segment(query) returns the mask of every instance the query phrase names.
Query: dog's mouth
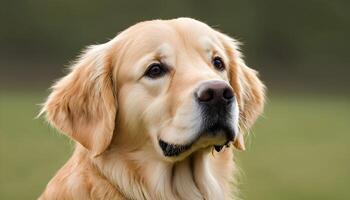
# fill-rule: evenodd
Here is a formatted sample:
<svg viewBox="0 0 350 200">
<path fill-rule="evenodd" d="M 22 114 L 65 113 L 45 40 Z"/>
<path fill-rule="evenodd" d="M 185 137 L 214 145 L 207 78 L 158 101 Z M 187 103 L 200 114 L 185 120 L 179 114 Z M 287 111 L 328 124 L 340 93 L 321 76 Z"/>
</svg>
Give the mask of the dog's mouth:
<svg viewBox="0 0 350 200">
<path fill-rule="evenodd" d="M 234 138 L 235 134 L 232 129 L 228 128 L 224 127 L 226 128 L 211 129 L 207 130 L 211 132 L 206 132 L 201 134 L 195 139 L 191 142 L 187 144 L 173 144 L 165 141 L 161 139 L 160 138 L 158 142 L 163 152 L 163 155 L 167 157 L 175 157 L 189 150 L 194 144 L 194 143 L 202 137 L 213 138 L 213 139 L 217 137 L 223 137 L 223 135 L 226 139 L 225 141 L 223 138 L 224 143 L 222 142 L 214 144 L 210 143 L 210 145 L 208 145 L 213 147 L 215 151 L 219 152 L 225 147 L 229 147 L 230 143 L 230 142 L 234 141 Z"/>
<path fill-rule="evenodd" d="M 177 144 L 171 144 L 166 142 L 161 139 L 159 141 L 159 145 L 161 148 L 163 152 L 164 156 L 168 157 L 172 157 L 177 156 L 191 148 L 192 144 L 183 145 Z"/>
</svg>

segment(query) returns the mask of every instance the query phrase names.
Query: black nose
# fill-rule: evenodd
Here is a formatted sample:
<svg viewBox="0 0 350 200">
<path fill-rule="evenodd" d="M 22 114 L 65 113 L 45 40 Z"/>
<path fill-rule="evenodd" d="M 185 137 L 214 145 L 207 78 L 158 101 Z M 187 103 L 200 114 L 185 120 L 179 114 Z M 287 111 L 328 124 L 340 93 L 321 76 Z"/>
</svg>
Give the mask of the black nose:
<svg viewBox="0 0 350 200">
<path fill-rule="evenodd" d="M 207 104 L 227 103 L 231 103 L 234 99 L 234 95 L 232 89 L 226 82 L 217 80 L 213 80 L 215 81 L 208 81 L 201 84 L 196 91 L 195 94 L 199 102 Z"/>
</svg>

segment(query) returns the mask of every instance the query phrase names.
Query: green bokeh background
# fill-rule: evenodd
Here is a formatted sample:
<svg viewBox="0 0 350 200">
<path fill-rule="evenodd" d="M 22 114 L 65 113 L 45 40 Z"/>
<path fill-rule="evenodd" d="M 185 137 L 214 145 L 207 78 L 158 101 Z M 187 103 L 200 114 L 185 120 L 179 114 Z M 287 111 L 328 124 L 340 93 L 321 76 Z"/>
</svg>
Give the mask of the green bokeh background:
<svg viewBox="0 0 350 200">
<path fill-rule="evenodd" d="M 37 105 L 43 102 L 53 81 L 64 75 L 64 69 L 79 53 L 87 45 L 105 42 L 127 27 L 139 21 L 158 18 L 166 19 L 183 16 L 192 17 L 203 21 L 244 42 L 243 51 L 248 64 L 259 71 L 269 90 L 266 111 L 253 128 L 247 142 L 248 151 L 237 153 L 237 160 L 242 172 L 240 179 L 241 195 L 243 199 L 285 199 L 350 199 L 350 92 L 350 58 L 349 53 L 350 39 L 350 1 L 335 0 L 279 1 L 275 0 L 189 1 L 141 1 L 131 0 L 127 1 L 39 0 L 24 0 L 18 1 L 2 0 L 0 6 L 0 199 L 35 199 L 43 190 L 47 182 L 69 157 L 73 149 L 74 143 L 48 126 L 42 119 L 34 119 L 41 107 Z"/>
</svg>

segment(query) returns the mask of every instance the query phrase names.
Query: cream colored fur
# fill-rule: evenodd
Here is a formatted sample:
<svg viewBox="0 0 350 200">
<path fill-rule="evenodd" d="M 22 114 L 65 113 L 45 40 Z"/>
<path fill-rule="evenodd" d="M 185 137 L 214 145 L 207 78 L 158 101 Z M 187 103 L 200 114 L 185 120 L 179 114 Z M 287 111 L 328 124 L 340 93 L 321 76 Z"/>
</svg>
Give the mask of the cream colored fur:
<svg viewBox="0 0 350 200">
<path fill-rule="evenodd" d="M 194 134 L 200 127 L 201 114 L 193 101 L 193 91 L 201 82 L 209 80 L 223 80 L 230 84 L 235 93 L 239 109 L 239 120 L 240 132 L 233 145 L 239 149 L 244 149 L 244 131 L 252 125 L 263 109 L 264 101 L 264 86 L 258 78 L 256 72 L 246 66 L 239 51 L 237 42 L 229 37 L 196 20 L 188 18 L 179 18 L 171 20 L 156 20 L 139 23 L 127 29 L 107 43 L 90 47 L 72 67 L 70 73 L 53 85 L 52 92 L 43 107 L 41 114 L 45 114 L 49 122 L 60 131 L 76 141 L 76 148 L 70 160 L 60 169 L 47 186 L 40 199 L 186 199 L 190 200 L 201 199 L 236 199 L 237 191 L 235 173 L 237 169 L 234 162 L 233 147 L 225 148 L 220 152 L 213 152 L 212 141 L 199 141 L 189 150 L 174 158 L 164 157 L 157 142 L 161 138 L 176 144 L 185 143 L 194 138 Z M 156 80 L 151 80 L 142 76 L 152 62 L 165 62 L 170 68 L 169 74 Z M 211 65 L 211 58 L 218 55 L 222 57 L 227 67 L 225 72 L 217 72 Z"/>
</svg>

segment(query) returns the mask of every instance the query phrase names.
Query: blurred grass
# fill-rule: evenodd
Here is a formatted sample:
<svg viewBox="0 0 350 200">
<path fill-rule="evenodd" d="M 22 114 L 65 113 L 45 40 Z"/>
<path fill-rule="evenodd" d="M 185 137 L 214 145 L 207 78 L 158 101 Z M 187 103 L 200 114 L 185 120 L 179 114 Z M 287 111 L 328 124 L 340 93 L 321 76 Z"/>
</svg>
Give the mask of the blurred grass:
<svg viewBox="0 0 350 200">
<path fill-rule="evenodd" d="M 242 170 L 241 185 L 242 197 L 249 200 L 256 199 L 274 199 L 278 200 L 301 199 L 350 199 L 349 187 L 350 183 L 350 97 L 343 97 L 331 95 L 289 94 L 273 94 L 268 103 L 264 117 L 259 120 L 248 140 L 248 150 L 237 154 L 239 165 Z M 63 136 L 58 134 L 41 119 L 34 119 L 39 109 L 38 103 L 42 102 L 47 94 L 31 91 L 22 91 L 2 92 L 0 99 L 0 199 L 34 199 L 41 193 L 49 180 L 68 158 L 74 144 Z"/>
<path fill-rule="evenodd" d="M 44 101 L 45 94 L 32 91 L 21 91 L 19 92 L 10 92 L 2 93 L 0 99 L 0 192 L 0 199 L 36 199 L 43 190 L 48 181 L 68 158 L 73 146 L 64 136 L 57 134 L 53 128 L 50 128 L 48 124 L 39 119 L 35 119 L 40 107 L 38 104 Z"/>
</svg>

